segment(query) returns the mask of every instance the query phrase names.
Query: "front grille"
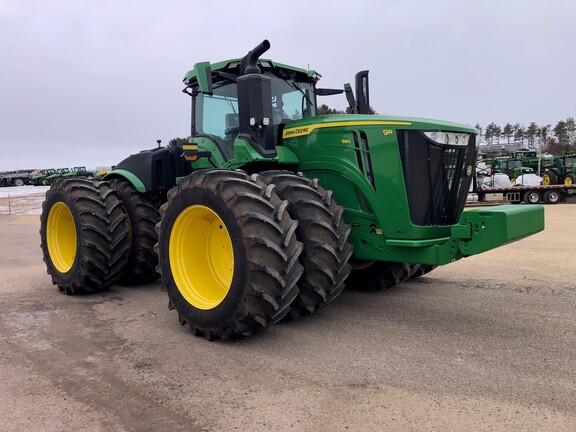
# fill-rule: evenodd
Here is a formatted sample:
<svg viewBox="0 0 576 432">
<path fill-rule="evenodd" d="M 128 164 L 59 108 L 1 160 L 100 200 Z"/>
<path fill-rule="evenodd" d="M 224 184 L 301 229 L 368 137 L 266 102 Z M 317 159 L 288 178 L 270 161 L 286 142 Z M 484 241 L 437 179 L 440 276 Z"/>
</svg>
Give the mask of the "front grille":
<svg viewBox="0 0 576 432">
<path fill-rule="evenodd" d="M 466 147 L 460 146 L 440 145 L 429 139 L 420 131 L 408 130 L 397 131 L 399 146 L 408 198 L 412 223 L 420 226 L 443 225 L 451 225 L 457 222 L 465 204 L 472 177 L 466 172 L 472 168 L 475 155 L 475 136 L 472 135 Z"/>
</svg>

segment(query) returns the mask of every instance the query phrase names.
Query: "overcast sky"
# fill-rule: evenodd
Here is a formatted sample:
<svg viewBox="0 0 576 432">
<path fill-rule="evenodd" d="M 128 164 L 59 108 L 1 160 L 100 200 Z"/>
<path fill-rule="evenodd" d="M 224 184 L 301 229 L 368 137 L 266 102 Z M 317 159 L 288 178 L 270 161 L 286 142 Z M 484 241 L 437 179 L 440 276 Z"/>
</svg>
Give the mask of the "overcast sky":
<svg viewBox="0 0 576 432">
<path fill-rule="evenodd" d="M 265 38 L 272 44 L 265 57 L 296 66 L 314 69 L 322 74 L 321 87 L 340 87 L 362 69 L 370 69 L 371 105 L 381 114 L 435 118 L 470 124 L 506 123 L 545 124 L 576 116 L 576 53 L 576 2 L 572 0 L 423 0 L 289 1 L 97 0 L 0 0 L 0 170 L 86 165 L 90 168 L 115 164 L 132 153 L 155 146 L 157 138 L 166 143 L 172 138 L 189 135 L 189 97 L 181 93 L 183 76 L 197 62 L 240 57 Z M 344 95 L 321 99 L 326 104 L 339 108 L 346 106 Z"/>
</svg>

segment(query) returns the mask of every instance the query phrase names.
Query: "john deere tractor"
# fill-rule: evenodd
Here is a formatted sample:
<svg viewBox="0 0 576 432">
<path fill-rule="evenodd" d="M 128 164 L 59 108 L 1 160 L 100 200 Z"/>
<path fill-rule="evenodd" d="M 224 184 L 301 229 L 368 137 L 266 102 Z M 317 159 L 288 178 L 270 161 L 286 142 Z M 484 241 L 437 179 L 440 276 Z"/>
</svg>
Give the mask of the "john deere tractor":
<svg viewBox="0 0 576 432">
<path fill-rule="evenodd" d="M 498 157 L 486 162 L 491 165 L 493 173 L 504 173 L 509 177 L 512 184 L 515 184 L 517 178 L 524 174 L 533 174 L 535 170 L 531 167 L 526 165 L 523 160 L 515 159 L 508 157 Z"/>
<path fill-rule="evenodd" d="M 564 184 L 569 185 L 576 184 L 576 154 L 572 153 L 565 154 L 562 154 L 554 157 L 553 165 L 546 168 L 543 177 L 543 184 L 547 185 L 560 184 Z"/>
<path fill-rule="evenodd" d="M 79 167 L 74 167 L 71 169 L 66 173 L 61 176 L 64 178 L 93 178 L 94 176 L 92 172 L 88 172 L 85 167 L 81 166 Z"/>
<path fill-rule="evenodd" d="M 115 283 L 140 284 L 160 277 L 169 297 L 169 308 L 176 309 L 181 325 L 188 324 L 197 336 L 226 339 L 257 332 L 285 318 L 312 314 L 335 300 L 346 285 L 355 290 L 379 290 L 427 273 L 435 267 L 477 254 L 543 230 L 542 206 L 506 206 L 463 211 L 475 166 L 477 131 L 469 126 L 432 120 L 370 115 L 368 71 L 357 73 L 354 92 L 348 83 L 341 89 L 318 88 L 319 73 L 259 58 L 271 45 L 265 40 L 243 57 L 216 63 L 200 62 L 184 78 L 184 92 L 191 98 L 191 136 L 185 145 L 154 148 L 127 157 L 101 181 L 82 179 L 57 179 L 47 193 L 41 218 L 41 244 L 49 275 L 62 292 L 100 291 Z M 352 115 L 317 115 L 318 98 L 345 93 Z"/>
<path fill-rule="evenodd" d="M 54 172 L 50 174 L 49 174 L 42 180 L 42 184 L 45 185 L 49 185 L 53 184 L 56 179 L 64 177 L 70 174 L 70 170 L 67 168 L 59 168 L 61 169 L 54 170 Z"/>
<path fill-rule="evenodd" d="M 41 171 L 41 172 L 34 176 L 29 180 L 29 184 L 32 185 L 38 186 L 43 184 L 44 179 L 45 179 L 49 176 L 56 174 L 56 169 L 45 169 Z"/>
</svg>

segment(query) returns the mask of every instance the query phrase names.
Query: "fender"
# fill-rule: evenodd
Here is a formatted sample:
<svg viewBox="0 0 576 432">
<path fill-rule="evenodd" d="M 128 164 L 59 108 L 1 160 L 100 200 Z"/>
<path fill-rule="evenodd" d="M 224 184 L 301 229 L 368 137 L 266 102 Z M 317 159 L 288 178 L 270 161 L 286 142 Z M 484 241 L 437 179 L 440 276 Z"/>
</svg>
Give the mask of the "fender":
<svg viewBox="0 0 576 432">
<path fill-rule="evenodd" d="M 143 193 L 147 192 L 146 187 L 142 181 L 136 175 L 129 171 L 124 169 L 115 169 L 103 177 L 104 180 L 110 180 L 118 178 L 123 178 L 130 182 L 139 192 Z"/>
<path fill-rule="evenodd" d="M 183 161 L 181 157 L 182 151 L 181 147 L 171 147 L 169 148 L 161 147 L 143 151 L 139 153 L 131 155 L 115 166 L 113 170 L 103 178 L 106 180 L 122 177 L 131 182 L 134 187 L 140 192 L 166 191 L 177 185 L 177 178 L 188 175 L 192 172 L 190 164 Z"/>
</svg>

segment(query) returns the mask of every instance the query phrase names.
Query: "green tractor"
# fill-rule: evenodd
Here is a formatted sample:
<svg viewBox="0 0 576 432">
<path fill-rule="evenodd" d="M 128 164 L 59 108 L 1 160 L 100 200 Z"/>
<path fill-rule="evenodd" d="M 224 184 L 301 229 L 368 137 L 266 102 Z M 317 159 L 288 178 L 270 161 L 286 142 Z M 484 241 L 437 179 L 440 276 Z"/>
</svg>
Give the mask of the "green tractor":
<svg viewBox="0 0 576 432">
<path fill-rule="evenodd" d="M 48 175 L 42 180 L 42 184 L 45 185 L 49 185 L 53 184 L 56 179 L 63 177 L 65 177 L 70 174 L 70 170 L 67 168 L 61 168 L 56 170 L 55 169 L 53 173 L 49 175 Z"/>
<path fill-rule="evenodd" d="M 94 178 L 93 173 L 90 172 L 86 170 L 86 168 L 82 166 L 83 167 L 73 167 L 73 168 L 69 170 L 69 172 L 62 175 L 63 178 Z"/>
<path fill-rule="evenodd" d="M 473 175 L 478 131 L 466 125 L 422 119 L 370 115 L 368 71 L 357 73 L 355 97 L 349 84 L 342 89 L 317 88 L 319 73 L 259 58 L 270 46 L 266 40 L 241 58 L 214 63 L 199 63 L 184 77 L 185 93 L 191 97 L 191 138 L 181 146 L 160 147 L 138 153 L 122 161 L 101 182 L 82 179 L 58 179 L 47 193 L 41 218 L 41 244 L 49 275 L 62 292 L 98 291 L 116 283 L 139 284 L 156 279 L 160 274 L 169 299 L 169 307 L 177 311 L 180 323 L 189 325 L 194 334 L 211 339 L 251 335 L 289 316 L 294 318 L 315 313 L 336 299 L 346 285 L 355 290 L 379 290 L 423 275 L 435 268 L 538 232 L 544 228 L 543 206 L 506 206 L 463 211 Z M 353 114 L 317 116 L 318 97 L 345 93 Z"/>
<path fill-rule="evenodd" d="M 571 185 L 576 184 L 576 154 L 560 154 L 562 155 L 555 156 L 553 165 L 546 168 L 543 176 L 543 180 L 542 184 L 547 185 L 562 184 Z"/>
<path fill-rule="evenodd" d="M 536 150 L 529 150 L 523 149 L 516 152 L 514 156 L 514 159 L 521 161 L 521 165 L 525 167 L 532 168 L 534 172 L 539 175 L 554 164 L 554 157 L 549 154 L 539 155 Z"/>
<path fill-rule="evenodd" d="M 45 178 L 52 175 L 56 173 L 56 169 L 44 169 L 38 174 L 34 176 L 29 180 L 29 184 L 37 186 L 42 185 Z"/>
<path fill-rule="evenodd" d="M 534 169 L 530 167 L 525 165 L 522 160 L 520 160 L 508 157 L 496 157 L 490 161 L 493 173 L 504 173 L 509 177 L 512 184 L 515 184 L 517 178 L 521 175 L 526 174 L 530 174 L 534 173 Z"/>
</svg>

